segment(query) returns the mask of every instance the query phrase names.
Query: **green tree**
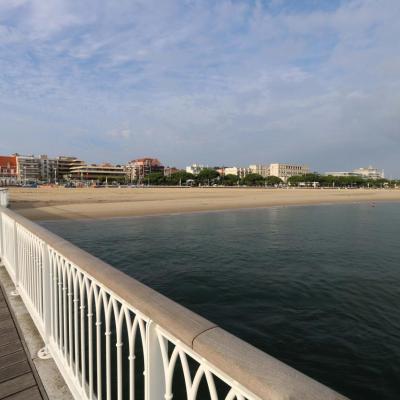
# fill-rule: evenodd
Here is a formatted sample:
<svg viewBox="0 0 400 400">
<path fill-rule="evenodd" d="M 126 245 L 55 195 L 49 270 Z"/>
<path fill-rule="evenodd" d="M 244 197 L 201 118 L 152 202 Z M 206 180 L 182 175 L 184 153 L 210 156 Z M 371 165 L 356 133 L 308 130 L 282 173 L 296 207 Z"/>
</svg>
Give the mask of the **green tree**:
<svg viewBox="0 0 400 400">
<path fill-rule="evenodd" d="M 292 176 L 288 178 L 288 183 L 291 185 L 297 186 L 301 183 L 307 183 L 309 184 L 315 182 L 319 182 L 319 184 L 322 180 L 322 176 L 316 173 L 311 173 L 307 174 L 298 176 Z"/>
<path fill-rule="evenodd" d="M 260 186 L 264 185 L 265 181 L 263 177 L 259 174 L 254 173 L 250 173 L 244 177 L 242 181 L 243 183 L 244 184 L 248 186 Z"/>
<path fill-rule="evenodd" d="M 215 182 L 219 178 L 219 174 L 215 169 L 207 168 L 203 168 L 197 176 L 196 179 L 197 182 L 203 184 L 209 185 Z"/>
<path fill-rule="evenodd" d="M 156 173 L 151 173 L 146 176 L 143 181 L 143 183 L 153 185 L 161 185 L 165 184 L 166 180 L 164 174 L 161 172 L 154 172 Z"/>
<path fill-rule="evenodd" d="M 282 179 L 278 178 L 280 177 L 273 176 L 269 176 L 265 178 L 265 184 L 269 186 L 273 186 L 278 185 L 282 183 L 283 183 Z"/>
<path fill-rule="evenodd" d="M 195 178 L 194 175 L 185 171 L 179 171 L 172 174 L 168 177 L 166 177 L 166 183 L 170 185 L 177 185 L 181 184 L 184 185 L 187 181 Z"/>
<path fill-rule="evenodd" d="M 234 186 L 238 184 L 239 178 L 237 175 L 231 174 L 227 174 L 229 175 L 225 175 L 222 179 L 222 184 L 225 186 Z"/>
</svg>

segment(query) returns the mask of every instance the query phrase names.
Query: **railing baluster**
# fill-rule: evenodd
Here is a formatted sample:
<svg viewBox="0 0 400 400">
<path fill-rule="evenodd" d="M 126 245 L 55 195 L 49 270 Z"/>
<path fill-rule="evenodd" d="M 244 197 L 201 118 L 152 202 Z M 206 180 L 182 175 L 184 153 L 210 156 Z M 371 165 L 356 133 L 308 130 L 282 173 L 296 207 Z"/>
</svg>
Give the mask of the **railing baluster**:
<svg viewBox="0 0 400 400">
<path fill-rule="evenodd" d="M 93 357 L 93 299 L 93 289 L 88 287 L 85 283 L 86 290 L 88 294 L 87 296 L 88 312 L 87 316 L 88 320 L 88 347 L 89 369 L 89 399 L 92 400 L 94 396 L 93 389 L 94 374 Z"/>
<path fill-rule="evenodd" d="M 4 253 L 4 243 L 3 218 L 3 213 L 0 212 L 0 258 L 3 259 Z"/>
<path fill-rule="evenodd" d="M 164 399 L 166 392 L 166 385 L 164 375 L 164 368 L 163 359 L 157 332 L 157 326 L 154 322 L 150 322 L 147 327 L 146 348 L 146 353 L 147 363 L 145 371 L 146 400 L 157 400 Z"/>
<path fill-rule="evenodd" d="M 47 346 L 50 341 L 52 334 L 52 300 L 53 300 L 51 287 L 52 285 L 52 277 L 50 264 L 49 251 L 47 244 L 43 243 L 42 245 L 43 265 L 43 272 L 42 276 L 43 288 L 42 292 L 43 310 L 43 315 L 45 338 L 45 342 Z"/>
<path fill-rule="evenodd" d="M 14 221 L 13 227 L 14 231 L 14 239 L 13 244 L 14 254 L 14 258 L 13 263 L 14 261 L 15 280 L 15 284 L 16 288 L 18 288 L 20 281 L 20 276 L 18 257 L 18 252 L 19 238 L 17 230 L 17 223 Z"/>
</svg>

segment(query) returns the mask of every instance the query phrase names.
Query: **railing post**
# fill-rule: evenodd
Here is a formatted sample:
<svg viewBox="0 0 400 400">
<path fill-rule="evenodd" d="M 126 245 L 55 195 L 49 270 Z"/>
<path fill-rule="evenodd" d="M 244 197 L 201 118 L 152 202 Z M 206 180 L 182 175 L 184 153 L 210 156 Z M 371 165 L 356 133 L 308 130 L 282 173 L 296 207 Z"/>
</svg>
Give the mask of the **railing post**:
<svg viewBox="0 0 400 400">
<path fill-rule="evenodd" d="M 52 299 L 51 292 L 51 275 L 50 264 L 49 249 L 47 244 L 43 242 L 42 250 L 43 252 L 42 256 L 43 256 L 42 278 L 43 290 L 42 294 L 43 308 L 43 320 L 44 322 L 45 340 L 47 346 L 49 342 L 51 335 L 51 303 Z"/>
<path fill-rule="evenodd" d="M 4 247 L 4 240 L 3 235 L 4 237 L 3 230 L 3 214 L 0 208 L 0 257 L 2 260 L 3 263 Z"/>
<path fill-rule="evenodd" d="M 16 289 L 18 289 L 20 281 L 19 260 L 19 249 L 17 225 L 16 221 L 13 222 L 14 238 L 13 244 L 14 252 L 14 262 L 15 280 L 14 284 L 15 284 Z"/>
<path fill-rule="evenodd" d="M 153 321 L 150 321 L 147 326 L 146 337 L 146 355 L 147 363 L 145 371 L 145 383 L 146 393 L 145 400 L 156 400 L 165 399 L 166 390 L 164 368 L 160 344 L 157 336 L 156 325 Z"/>
</svg>

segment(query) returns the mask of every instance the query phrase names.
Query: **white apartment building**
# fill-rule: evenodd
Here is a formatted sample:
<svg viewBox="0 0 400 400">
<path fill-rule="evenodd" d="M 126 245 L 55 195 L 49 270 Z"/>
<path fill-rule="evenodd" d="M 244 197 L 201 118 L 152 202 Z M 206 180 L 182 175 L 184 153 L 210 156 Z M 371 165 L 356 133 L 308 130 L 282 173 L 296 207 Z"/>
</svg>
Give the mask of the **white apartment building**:
<svg viewBox="0 0 400 400">
<path fill-rule="evenodd" d="M 240 177 L 238 178 L 242 178 L 246 176 L 250 171 L 248 168 L 238 167 L 225 167 L 224 170 L 224 175 L 234 175 Z"/>
<path fill-rule="evenodd" d="M 269 176 L 270 174 L 270 167 L 269 165 L 257 164 L 252 164 L 254 165 L 249 165 L 249 171 L 252 173 L 258 174 L 264 177 L 264 178 Z"/>
<path fill-rule="evenodd" d="M 239 172 L 239 168 L 235 167 L 225 167 L 224 169 L 224 173 L 225 177 L 227 175 L 234 175 L 238 176 Z"/>
<path fill-rule="evenodd" d="M 269 175 L 278 177 L 285 182 L 292 176 L 299 176 L 307 174 L 310 172 L 309 167 L 305 165 L 286 164 L 276 163 L 272 163 L 269 167 Z"/>
<path fill-rule="evenodd" d="M 191 165 L 186 167 L 186 172 L 194 175 L 198 175 L 204 168 L 208 168 L 203 165 L 197 164 L 193 164 Z"/>
<path fill-rule="evenodd" d="M 369 179 L 384 179 L 384 171 L 382 170 L 378 170 L 378 169 L 371 166 L 367 166 L 369 167 L 355 169 L 353 172 L 364 178 Z"/>
</svg>

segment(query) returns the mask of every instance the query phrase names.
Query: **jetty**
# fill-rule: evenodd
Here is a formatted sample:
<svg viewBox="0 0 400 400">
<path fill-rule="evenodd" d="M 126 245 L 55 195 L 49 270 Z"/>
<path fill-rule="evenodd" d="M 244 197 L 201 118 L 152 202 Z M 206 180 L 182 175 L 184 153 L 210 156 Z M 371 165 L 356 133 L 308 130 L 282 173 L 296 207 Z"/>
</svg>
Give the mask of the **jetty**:
<svg viewBox="0 0 400 400">
<path fill-rule="evenodd" d="M 169 400 L 173 398 L 227 400 L 345 400 L 345 397 L 227 332 L 215 324 L 166 297 L 35 223 L 8 209 L 8 189 L 0 189 L 0 277 L 2 285 L 0 296 L 0 399 L 106 399 Z"/>
</svg>

